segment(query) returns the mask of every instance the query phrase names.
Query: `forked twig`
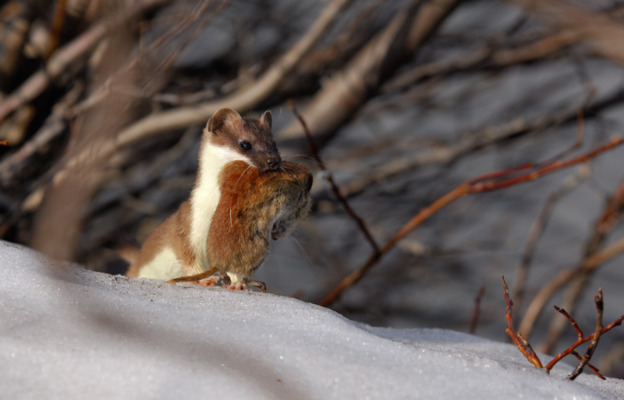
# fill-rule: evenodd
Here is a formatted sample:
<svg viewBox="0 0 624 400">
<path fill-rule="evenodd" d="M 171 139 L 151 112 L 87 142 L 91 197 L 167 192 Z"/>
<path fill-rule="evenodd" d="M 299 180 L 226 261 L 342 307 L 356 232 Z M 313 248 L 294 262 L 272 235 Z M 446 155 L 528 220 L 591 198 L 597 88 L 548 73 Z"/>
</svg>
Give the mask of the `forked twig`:
<svg viewBox="0 0 624 400">
<path fill-rule="evenodd" d="M 604 305 L 602 289 L 599 289 L 599 294 L 594 297 L 597 313 L 597 320 L 596 329 L 594 333 L 584 338 L 583 333 L 577 323 L 564 309 L 554 306 L 557 311 L 567 318 L 577 333 L 577 340 L 565 350 L 554 357 L 546 366 L 542 366 L 541 361 L 528 342 L 521 334 L 514 331 L 512 314 L 513 300 L 509 297 L 507 285 L 503 276 L 502 278 L 504 287 L 504 298 L 506 302 L 506 312 L 505 314 L 508 325 L 506 332 L 512 339 L 522 354 L 535 366 L 548 372 L 561 360 L 568 355 L 574 355 L 580 362 L 572 373 L 566 379 L 573 380 L 581 374 L 585 366 L 589 367 L 598 377 L 604 380 L 605 378 L 596 367 L 592 366 L 589 362 L 598 344 L 601 335 L 607 332 L 617 326 L 621 325 L 624 320 L 624 315 L 604 328 L 602 321 Z M 580 356 L 576 350 L 580 345 L 591 340 L 584 356 Z"/>
<path fill-rule="evenodd" d="M 574 351 L 576 357 L 580 361 L 572 373 L 567 378 L 572 381 L 582 373 L 585 365 L 589 365 L 589 361 L 593 356 L 601 336 L 603 328 L 602 321 L 602 316 L 604 308 L 604 301 L 602 295 L 602 289 L 598 289 L 598 294 L 594 296 L 594 303 L 596 303 L 596 330 L 583 358 Z M 576 322 L 565 310 L 555 307 L 555 309 L 565 316 L 572 324 L 572 325 L 578 334 L 577 342 L 583 340 L 583 333 Z M 594 368 L 590 366 L 594 372 L 603 379 L 602 375 L 598 374 Z"/>
<path fill-rule="evenodd" d="M 350 217 L 355 220 L 358 226 L 371 246 L 375 254 L 379 254 L 380 250 L 378 245 L 363 220 L 352 208 L 344 196 L 340 193 L 340 189 L 334 181 L 332 173 L 327 170 L 325 165 L 320 156 L 313 137 L 310 132 L 305 121 L 296 108 L 293 101 L 289 99 L 288 102 L 289 107 L 295 116 L 299 121 L 308 140 L 308 152 L 313 156 L 321 170 L 327 172 L 326 177 L 327 180 L 333 193 L 340 202 Z"/>
<path fill-rule="evenodd" d="M 604 305 L 602 289 L 599 289 L 599 294 L 594 296 L 594 299 L 597 312 L 597 321 L 594 336 L 590 344 L 587 348 L 585 355 L 579 359 L 580 361 L 575 370 L 566 379 L 573 380 L 577 378 L 582 372 L 585 365 L 587 365 L 593 354 L 597 346 L 602 333 L 603 326 L 603 322 L 602 322 Z M 582 334 L 580 334 L 578 339 L 582 339 Z"/>
</svg>

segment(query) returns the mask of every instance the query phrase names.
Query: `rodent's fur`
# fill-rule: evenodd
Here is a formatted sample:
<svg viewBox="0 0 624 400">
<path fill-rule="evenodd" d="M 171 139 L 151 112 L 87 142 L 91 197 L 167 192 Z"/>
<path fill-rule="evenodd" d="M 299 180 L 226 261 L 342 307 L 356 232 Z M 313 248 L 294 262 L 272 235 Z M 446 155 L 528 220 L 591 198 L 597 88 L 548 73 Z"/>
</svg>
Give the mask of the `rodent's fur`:
<svg viewBox="0 0 624 400">
<path fill-rule="evenodd" d="M 175 279 L 169 282 L 197 281 L 218 273 L 227 281 L 231 279 L 231 289 L 242 289 L 247 284 L 258 286 L 264 291 L 264 283 L 248 280 L 268 255 L 270 237 L 276 239 L 288 235 L 294 228 L 309 212 L 311 204 L 310 190 L 312 183 L 312 175 L 302 166 L 284 161 L 279 171 L 262 171 L 252 168 L 239 160 L 227 164 L 221 172 L 220 179 L 221 198 L 213 219 L 209 234 L 208 247 L 208 255 L 211 262 L 211 268 L 201 274 Z"/>
<path fill-rule="evenodd" d="M 236 161 L 242 162 L 251 169 L 272 170 L 280 168 L 281 159 L 271 133 L 272 117 L 270 111 L 265 112 L 260 119 L 244 119 L 234 110 L 224 108 L 218 110 L 208 122 L 203 134 L 199 157 L 199 168 L 195 185 L 189 200 L 183 203 L 176 212 L 155 229 L 144 243 L 137 258 L 130 267 L 126 275 L 130 277 L 143 277 L 167 280 L 178 277 L 196 274 L 211 268 L 207 255 L 208 235 L 214 213 L 218 205 L 221 194 L 219 187 L 219 176 L 224 166 L 229 162 Z M 250 145 L 249 149 L 242 148 L 243 141 Z"/>
</svg>

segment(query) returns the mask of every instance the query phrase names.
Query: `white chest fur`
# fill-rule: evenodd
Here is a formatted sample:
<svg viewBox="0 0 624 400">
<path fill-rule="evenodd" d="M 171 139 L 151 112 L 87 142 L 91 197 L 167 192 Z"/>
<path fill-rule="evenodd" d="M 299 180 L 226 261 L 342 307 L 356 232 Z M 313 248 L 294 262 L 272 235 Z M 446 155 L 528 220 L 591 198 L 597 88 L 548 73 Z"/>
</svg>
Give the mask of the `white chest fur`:
<svg viewBox="0 0 624 400">
<path fill-rule="evenodd" d="M 202 149 L 199 158 L 199 168 L 198 181 L 191 195 L 191 225 L 189 241 L 196 257 L 196 262 L 193 273 L 201 273 L 210 267 L 207 255 L 207 244 L 210 225 L 220 199 L 221 193 L 219 187 L 219 173 L 228 162 L 239 160 L 252 164 L 248 158 L 229 148 L 206 143 Z"/>
</svg>

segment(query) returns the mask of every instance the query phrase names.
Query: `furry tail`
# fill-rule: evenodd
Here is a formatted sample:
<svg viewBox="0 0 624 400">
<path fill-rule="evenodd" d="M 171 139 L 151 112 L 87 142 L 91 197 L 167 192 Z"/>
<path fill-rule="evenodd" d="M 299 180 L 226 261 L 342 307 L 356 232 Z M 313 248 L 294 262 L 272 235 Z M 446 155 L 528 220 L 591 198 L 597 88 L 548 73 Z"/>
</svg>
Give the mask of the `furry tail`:
<svg viewBox="0 0 624 400">
<path fill-rule="evenodd" d="M 212 267 L 207 270 L 199 274 L 188 276 L 176 278 L 168 281 L 165 283 L 170 283 L 191 282 L 196 281 L 207 278 L 213 275 L 217 272 L 217 268 L 216 267 Z"/>
</svg>

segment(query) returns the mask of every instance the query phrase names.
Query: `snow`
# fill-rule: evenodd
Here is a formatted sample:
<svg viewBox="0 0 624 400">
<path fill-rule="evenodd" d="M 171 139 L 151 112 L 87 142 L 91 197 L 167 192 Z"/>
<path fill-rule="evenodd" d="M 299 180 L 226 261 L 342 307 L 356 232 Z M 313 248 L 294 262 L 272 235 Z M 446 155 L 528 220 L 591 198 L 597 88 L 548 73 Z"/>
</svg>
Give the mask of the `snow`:
<svg viewBox="0 0 624 400">
<path fill-rule="evenodd" d="M 210 399 L 511 399 L 624 399 L 624 381 L 614 379 L 602 380 L 585 373 L 574 382 L 564 380 L 571 367 L 562 363 L 549 375 L 531 366 L 512 345 L 494 342 L 462 333 L 433 329 L 408 329 L 375 328 L 348 320 L 333 311 L 290 298 L 273 295 L 164 284 L 160 281 L 127 279 L 50 262 L 31 250 L 6 242 L 0 242 L 0 263 L 3 273 L 0 291 L 0 399 L 45 399 L 112 398 L 118 399 L 179 398 L 201 395 Z"/>
</svg>

